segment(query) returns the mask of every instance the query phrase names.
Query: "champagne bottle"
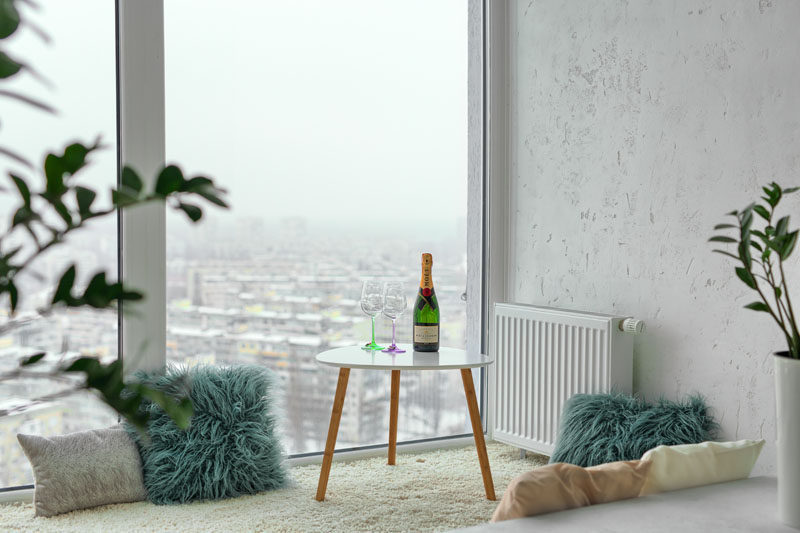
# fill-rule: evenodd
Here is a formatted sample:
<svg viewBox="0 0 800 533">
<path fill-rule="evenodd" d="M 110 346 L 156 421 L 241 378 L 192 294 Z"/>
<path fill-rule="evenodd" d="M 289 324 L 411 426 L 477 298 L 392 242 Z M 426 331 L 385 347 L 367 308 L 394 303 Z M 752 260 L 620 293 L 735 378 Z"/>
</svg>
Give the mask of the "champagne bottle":
<svg viewBox="0 0 800 533">
<path fill-rule="evenodd" d="M 425 252 L 422 256 L 422 273 L 419 291 L 415 303 L 413 313 L 413 347 L 415 351 L 426 352 L 436 352 L 439 348 L 440 316 L 438 303 L 435 293 L 431 274 L 432 266 L 432 255 Z"/>
</svg>

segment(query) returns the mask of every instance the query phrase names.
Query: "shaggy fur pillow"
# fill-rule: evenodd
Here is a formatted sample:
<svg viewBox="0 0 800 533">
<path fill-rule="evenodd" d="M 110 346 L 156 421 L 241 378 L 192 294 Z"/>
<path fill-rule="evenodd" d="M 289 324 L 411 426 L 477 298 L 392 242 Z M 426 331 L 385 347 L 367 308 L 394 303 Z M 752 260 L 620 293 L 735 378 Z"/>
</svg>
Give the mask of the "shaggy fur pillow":
<svg viewBox="0 0 800 533">
<path fill-rule="evenodd" d="M 693 396 L 682 402 L 672 402 L 662 399 L 652 404 L 624 394 L 604 394 L 584 395 L 574 395 L 565 405 L 560 423 L 558 442 L 550 459 L 551 463 L 564 462 L 586 467 L 609 462 L 640 459 L 645 452 L 660 445 L 692 444 L 714 439 L 718 427 L 710 414 L 703 397 Z"/>
<path fill-rule="evenodd" d="M 189 428 L 182 432 L 156 404 L 148 404 L 150 418 L 145 439 L 131 426 L 127 427 L 129 434 L 137 441 L 142 459 L 144 481 L 149 500 L 158 504 L 182 503 L 202 499 L 217 499 L 255 493 L 283 486 L 288 479 L 283 459 L 283 450 L 278 436 L 274 402 L 276 378 L 267 368 L 243 365 L 226 367 L 202 366 L 189 369 L 169 367 L 164 375 L 139 374 L 139 379 L 169 394 L 188 393 L 195 409 Z"/>
</svg>

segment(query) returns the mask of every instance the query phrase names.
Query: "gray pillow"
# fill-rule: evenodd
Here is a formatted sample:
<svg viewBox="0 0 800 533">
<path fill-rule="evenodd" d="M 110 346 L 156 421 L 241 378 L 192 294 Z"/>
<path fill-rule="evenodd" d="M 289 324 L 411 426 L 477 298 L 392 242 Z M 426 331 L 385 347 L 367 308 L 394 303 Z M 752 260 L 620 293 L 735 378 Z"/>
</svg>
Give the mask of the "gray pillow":
<svg viewBox="0 0 800 533">
<path fill-rule="evenodd" d="M 17 438 L 32 466 L 35 480 L 34 505 L 37 516 L 51 516 L 75 510 L 107 504 L 139 501 L 147 498 L 142 476 L 141 460 L 137 448 L 124 429 L 119 426 L 109 428 L 86 431 L 51 437 L 18 434 Z"/>
</svg>

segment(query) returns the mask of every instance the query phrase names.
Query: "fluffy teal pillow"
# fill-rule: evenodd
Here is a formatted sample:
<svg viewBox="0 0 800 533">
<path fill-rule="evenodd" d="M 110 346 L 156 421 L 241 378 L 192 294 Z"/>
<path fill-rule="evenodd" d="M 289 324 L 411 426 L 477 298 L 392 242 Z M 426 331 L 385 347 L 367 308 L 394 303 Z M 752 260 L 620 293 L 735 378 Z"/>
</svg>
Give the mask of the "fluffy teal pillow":
<svg viewBox="0 0 800 533">
<path fill-rule="evenodd" d="M 692 396 L 681 402 L 672 402 L 662 399 L 652 404 L 624 394 L 613 394 L 575 395 L 565 403 L 560 423 L 559 434 L 555 449 L 550 459 L 551 463 L 563 462 L 585 467 L 616 461 L 640 459 L 646 451 L 660 445 L 690 444 L 713 440 L 718 428 L 703 398 L 699 396 Z"/>
<path fill-rule="evenodd" d="M 200 366 L 189 369 L 170 366 L 164 374 L 139 374 L 139 378 L 158 389 L 171 394 L 188 392 L 193 404 L 194 412 L 189 428 L 182 432 L 156 404 L 146 405 L 150 414 L 146 440 L 131 425 L 126 428 L 138 445 L 142 460 L 144 484 L 150 501 L 159 504 L 181 503 L 204 499 L 217 499 L 255 493 L 283 486 L 288 479 L 283 459 L 283 450 L 277 432 L 277 421 L 274 408 L 276 379 L 267 368 L 243 365 L 226 367 Z"/>
</svg>

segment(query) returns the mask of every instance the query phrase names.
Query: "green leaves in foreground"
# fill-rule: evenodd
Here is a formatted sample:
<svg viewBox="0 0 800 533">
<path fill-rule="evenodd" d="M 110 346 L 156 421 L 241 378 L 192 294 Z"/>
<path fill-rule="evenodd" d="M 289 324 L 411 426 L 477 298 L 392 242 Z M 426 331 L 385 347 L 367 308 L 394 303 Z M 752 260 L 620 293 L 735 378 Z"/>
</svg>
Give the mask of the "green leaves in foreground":
<svg viewBox="0 0 800 533">
<path fill-rule="evenodd" d="M 46 249 L 64 242 L 70 233 L 82 227 L 91 219 L 112 215 L 118 210 L 148 203 L 166 202 L 172 209 L 182 212 L 193 223 L 203 218 L 203 209 L 198 203 L 206 202 L 227 209 L 226 191 L 216 186 L 213 180 L 204 176 L 186 178 L 179 167 L 171 164 L 159 171 L 149 192 L 145 182 L 130 166 L 123 167 L 119 179 L 119 186 L 111 191 L 112 203 L 110 207 L 96 208 L 98 193 L 89 187 L 77 183 L 79 173 L 89 164 L 93 153 L 103 148 L 99 139 L 90 145 L 74 141 L 61 151 L 47 154 L 44 160 L 42 172 L 44 180 L 37 189 L 23 176 L 16 174 L 9 175 L 12 186 L 7 190 L 18 202 L 12 213 L 9 230 L 0 235 L 0 240 L 18 228 L 23 228 L 34 243 L 34 252 L 24 259 L 18 259 L 9 254 L 0 253 L 0 298 L 8 294 L 11 312 L 16 310 L 20 297 L 14 278 Z M 85 306 L 100 309 L 111 307 L 119 301 L 143 299 L 143 293 L 125 287 L 120 283 L 107 281 L 105 273 L 99 272 L 94 274 L 84 290 L 76 292 L 76 269 L 74 264 L 60 276 L 51 304 L 72 307 Z"/>
<path fill-rule="evenodd" d="M 62 370 L 67 373 L 83 373 L 86 379 L 85 384 L 87 388 L 96 390 L 100 395 L 103 401 L 141 431 L 145 430 L 150 416 L 148 411 L 139 407 L 148 401 L 155 403 L 165 411 L 180 429 L 188 428 L 193 412 L 192 404 L 188 397 L 174 398 L 162 392 L 137 382 L 125 383 L 123 379 L 122 366 L 122 361 L 116 360 L 108 364 L 101 363 L 98 359 L 91 357 L 82 357 L 75 360 Z"/>
<path fill-rule="evenodd" d="M 139 430 L 144 432 L 150 417 L 149 411 L 141 407 L 150 401 L 163 409 L 179 428 L 187 429 L 194 411 L 190 399 L 185 396 L 174 397 L 137 381 L 125 382 L 123 378 L 122 361 L 118 360 L 105 364 L 95 357 L 80 357 L 59 368 L 56 372 L 83 374 L 85 379 L 83 388 L 95 390 L 99 394 L 102 400 Z M 27 367 L 37 364 L 45 358 L 45 353 L 38 353 L 20 360 L 19 367 Z"/>
<path fill-rule="evenodd" d="M 159 172 L 152 192 L 146 192 L 142 178 L 130 167 L 125 166 L 122 171 L 120 181 L 120 187 L 112 192 L 112 200 L 117 207 L 124 207 L 155 200 L 161 200 L 168 201 L 174 209 L 183 211 L 192 222 L 197 222 L 202 218 L 203 214 L 202 208 L 193 203 L 186 202 L 185 199 L 193 196 L 222 208 L 228 208 L 225 198 L 226 191 L 216 186 L 212 179 L 202 176 L 196 176 L 187 179 L 180 168 L 174 165 L 168 165 Z"/>
<path fill-rule="evenodd" d="M 62 304 L 67 307 L 81 307 L 86 306 L 101 309 L 107 308 L 119 301 L 133 301 L 143 299 L 143 294 L 137 291 L 125 289 L 121 282 L 107 283 L 105 272 L 99 272 L 94 275 L 82 293 L 73 294 L 73 289 L 76 277 L 76 268 L 73 263 L 61 276 L 51 302 L 52 305 Z"/>
</svg>

